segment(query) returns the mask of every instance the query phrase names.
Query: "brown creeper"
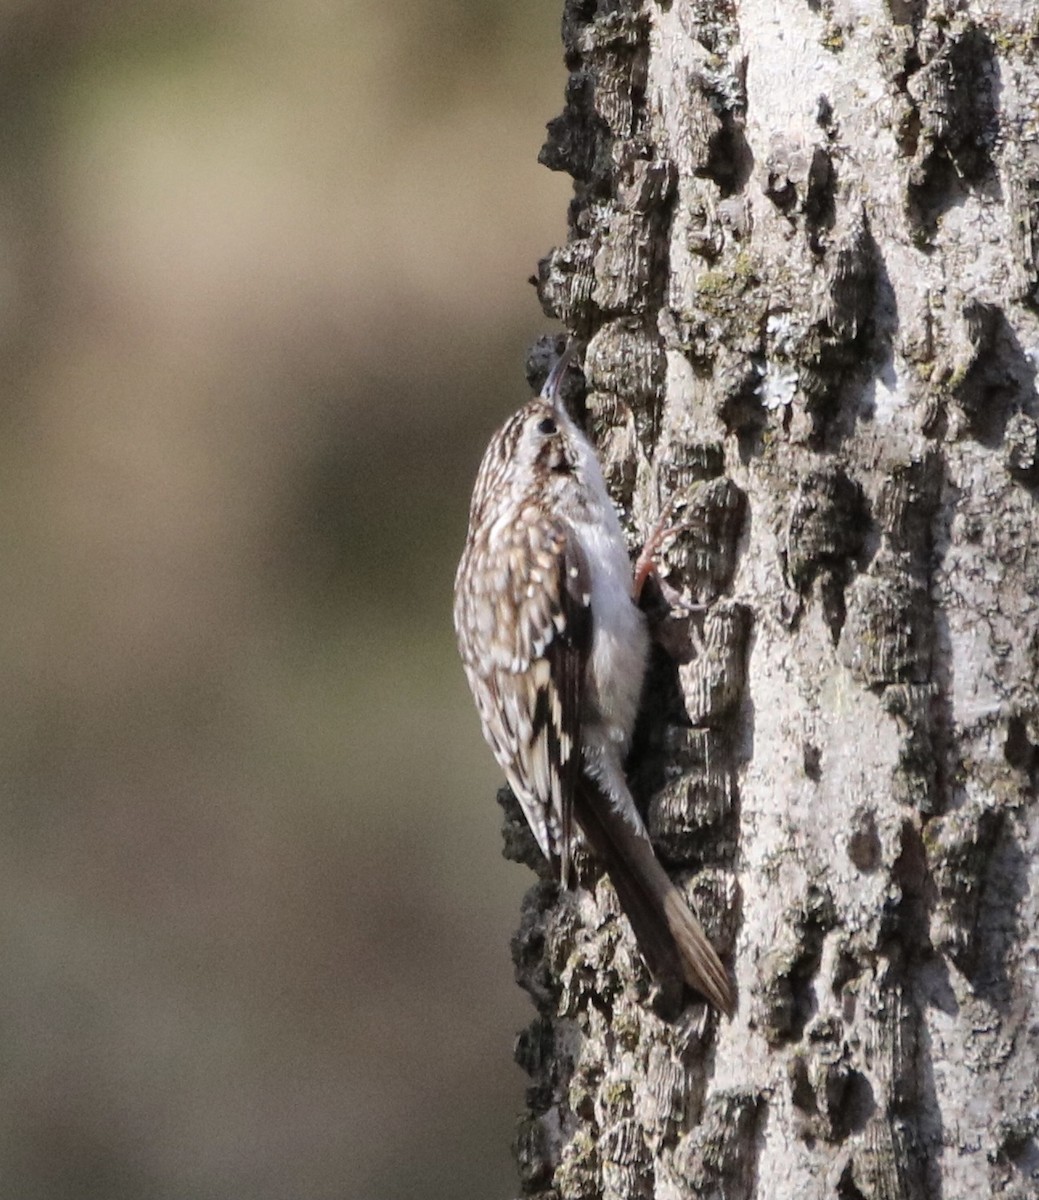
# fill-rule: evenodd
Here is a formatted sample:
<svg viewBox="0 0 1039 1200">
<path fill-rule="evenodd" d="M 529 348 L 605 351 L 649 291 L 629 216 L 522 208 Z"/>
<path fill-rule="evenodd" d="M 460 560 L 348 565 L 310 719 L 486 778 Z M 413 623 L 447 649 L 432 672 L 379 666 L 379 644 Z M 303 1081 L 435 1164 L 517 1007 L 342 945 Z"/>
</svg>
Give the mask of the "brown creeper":
<svg viewBox="0 0 1039 1200">
<path fill-rule="evenodd" d="M 735 1004 L 728 976 L 695 916 L 658 861 L 627 784 L 623 766 L 637 713 L 649 646 L 645 618 L 632 599 L 632 574 L 622 530 L 592 445 L 567 412 L 558 393 L 572 353 L 569 345 L 550 373 L 541 394 L 512 416 L 492 439 L 482 461 L 472 497 L 468 535 L 455 582 L 454 621 L 462 660 L 487 739 L 546 858 L 568 887 L 575 826 L 607 870 L 652 976 L 670 994 L 686 983 L 730 1016 Z"/>
</svg>

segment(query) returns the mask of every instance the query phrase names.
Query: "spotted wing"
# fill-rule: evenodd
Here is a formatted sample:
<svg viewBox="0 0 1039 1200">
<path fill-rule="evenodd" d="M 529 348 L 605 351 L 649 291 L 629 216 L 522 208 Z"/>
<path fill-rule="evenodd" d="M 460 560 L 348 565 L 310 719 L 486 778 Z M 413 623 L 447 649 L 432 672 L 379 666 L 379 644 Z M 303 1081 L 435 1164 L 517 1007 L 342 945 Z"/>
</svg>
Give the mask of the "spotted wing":
<svg viewBox="0 0 1039 1200">
<path fill-rule="evenodd" d="M 582 550 L 565 525 L 527 510 L 524 518 L 498 530 L 496 541 L 460 568 L 456 597 L 456 622 L 463 661 L 479 709 L 484 732 L 544 854 L 567 883 L 571 859 L 573 794 L 581 763 L 580 729 L 585 672 L 591 641 L 590 578 Z"/>
</svg>

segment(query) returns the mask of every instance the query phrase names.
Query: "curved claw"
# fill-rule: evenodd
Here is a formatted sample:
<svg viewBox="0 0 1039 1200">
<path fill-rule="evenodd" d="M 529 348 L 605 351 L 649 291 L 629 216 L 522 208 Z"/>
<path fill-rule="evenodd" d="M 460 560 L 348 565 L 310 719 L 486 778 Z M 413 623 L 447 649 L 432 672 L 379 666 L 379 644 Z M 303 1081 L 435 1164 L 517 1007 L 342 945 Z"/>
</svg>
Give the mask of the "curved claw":
<svg viewBox="0 0 1039 1200">
<path fill-rule="evenodd" d="M 656 555 L 662 543 L 676 528 L 672 523 L 672 516 L 675 505 L 675 497 L 670 497 L 648 536 L 636 561 L 633 571 L 632 599 L 638 605 L 645 582 L 651 576 L 656 576 L 661 583 Z"/>
</svg>

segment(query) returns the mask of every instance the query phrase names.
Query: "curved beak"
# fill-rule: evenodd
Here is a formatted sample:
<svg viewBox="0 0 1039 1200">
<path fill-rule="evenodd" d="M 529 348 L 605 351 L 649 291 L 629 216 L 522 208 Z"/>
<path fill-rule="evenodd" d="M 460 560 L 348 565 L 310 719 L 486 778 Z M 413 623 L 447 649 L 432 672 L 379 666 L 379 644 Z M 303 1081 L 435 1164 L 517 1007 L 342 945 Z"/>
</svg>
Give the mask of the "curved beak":
<svg viewBox="0 0 1039 1200">
<path fill-rule="evenodd" d="M 576 345 L 571 338 L 567 343 L 562 353 L 553 365 L 547 377 L 540 393 L 540 398 L 550 402 L 554 408 L 559 408 L 559 394 L 562 381 L 568 369 L 576 355 Z"/>
</svg>

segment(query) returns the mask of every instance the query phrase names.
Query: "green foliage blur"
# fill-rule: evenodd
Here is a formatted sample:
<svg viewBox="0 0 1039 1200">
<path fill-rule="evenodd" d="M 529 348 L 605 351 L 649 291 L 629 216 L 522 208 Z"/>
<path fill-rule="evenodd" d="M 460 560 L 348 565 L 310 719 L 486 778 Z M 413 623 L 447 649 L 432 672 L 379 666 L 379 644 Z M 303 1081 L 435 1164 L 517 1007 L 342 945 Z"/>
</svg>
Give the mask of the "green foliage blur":
<svg viewBox="0 0 1039 1200">
<path fill-rule="evenodd" d="M 545 123 L 562 105 L 559 0 L 383 3 L 345 0 L 12 0 L 0 6 L 0 353 L 4 367 L 0 477 L 3 804 L 0 846 L 0 1196 L 36 1200 L 364 1200 L 515 1195 L 510 1145 L 524 1081 L 510 1060 L 514 1035 L 531 1014 L 513 982 L 507 946 L 528 874 L 501 860 L 496 782 L 454 654 L 449 599 L 473 475 L 490 430 L 525 397 L 523 354 L 546 325 L 527 278 L 563 230 L 569 182 L 536 165 Z"/>
</svg>

